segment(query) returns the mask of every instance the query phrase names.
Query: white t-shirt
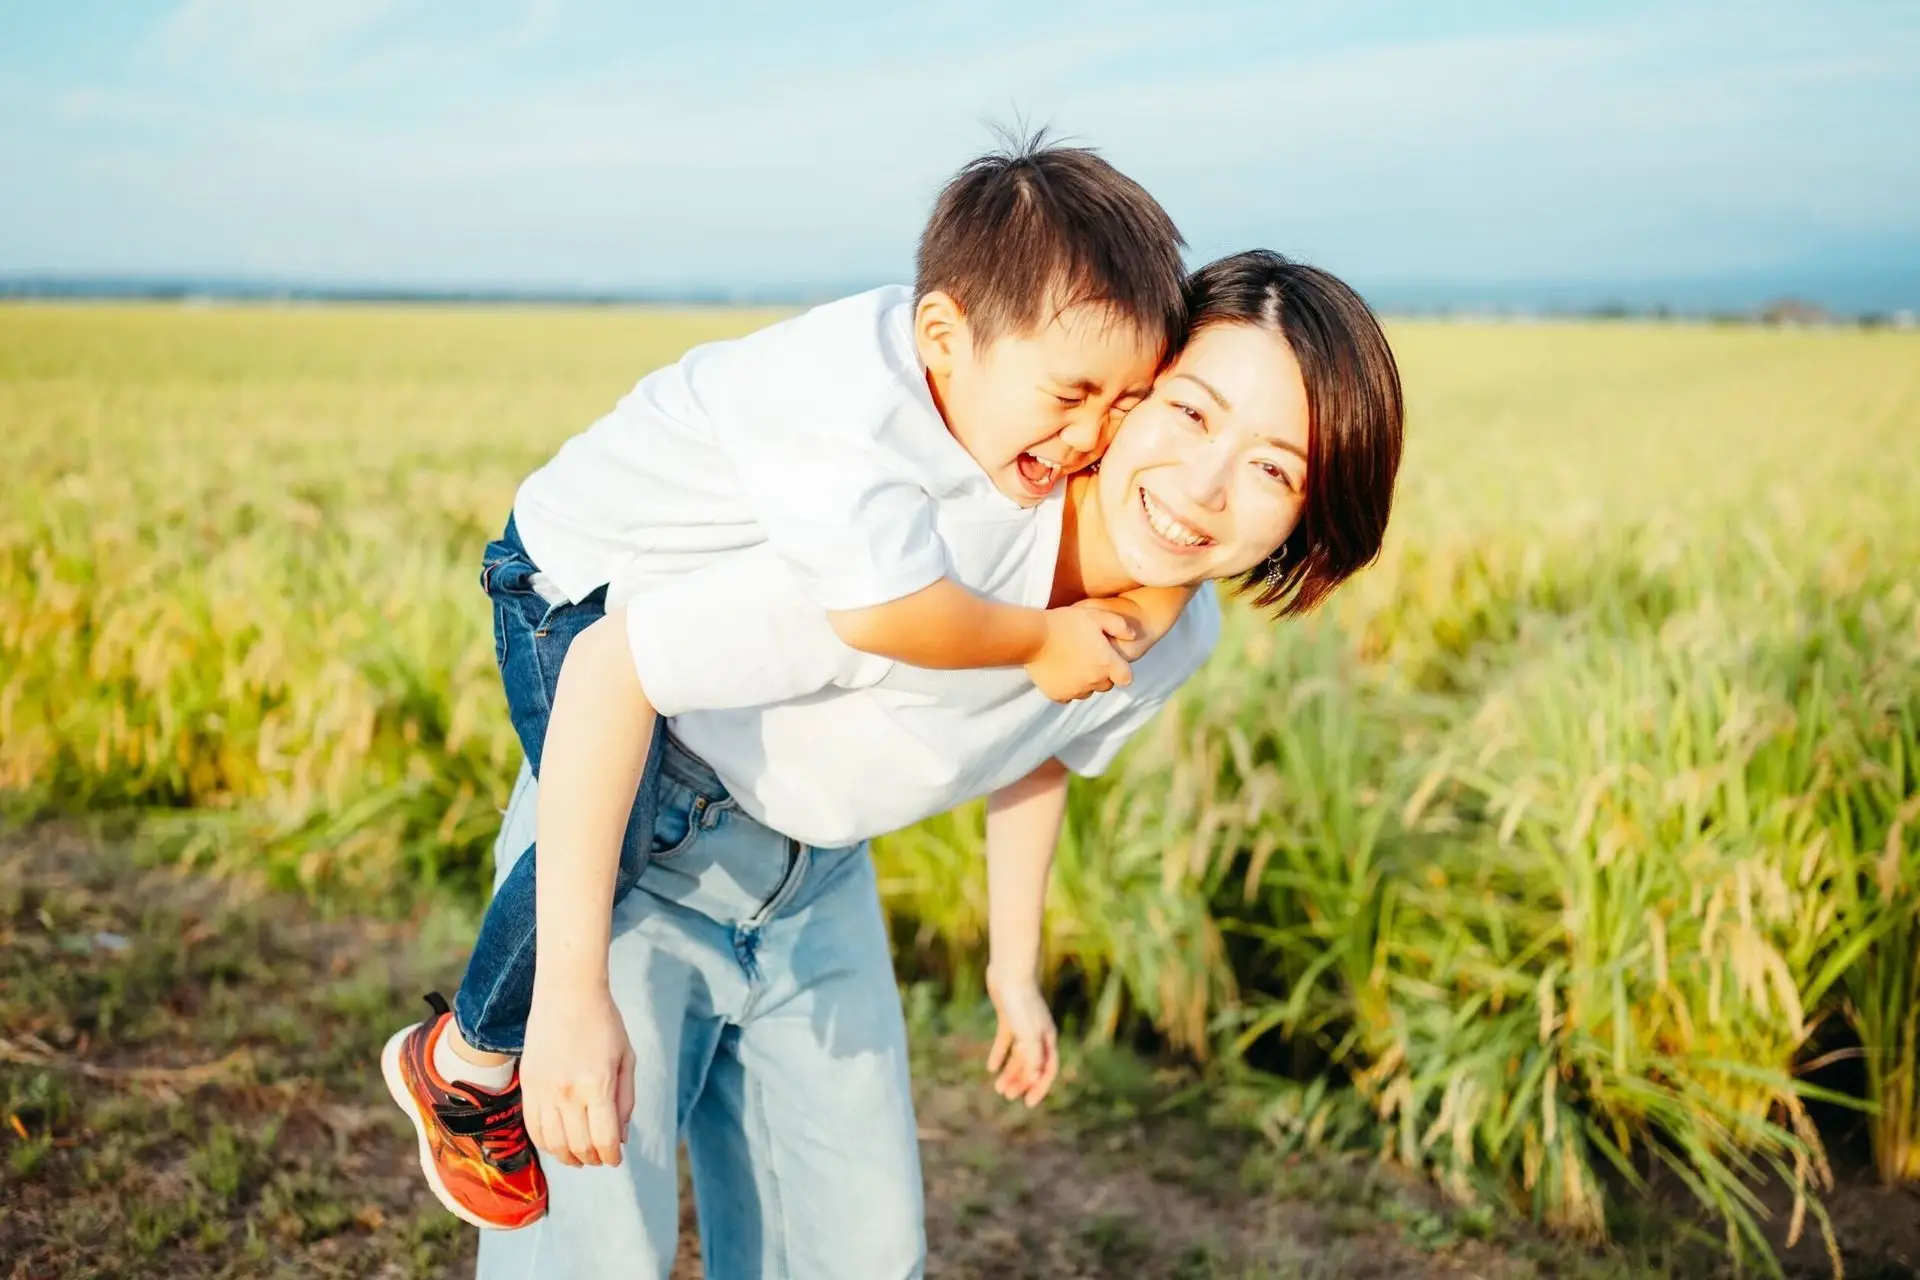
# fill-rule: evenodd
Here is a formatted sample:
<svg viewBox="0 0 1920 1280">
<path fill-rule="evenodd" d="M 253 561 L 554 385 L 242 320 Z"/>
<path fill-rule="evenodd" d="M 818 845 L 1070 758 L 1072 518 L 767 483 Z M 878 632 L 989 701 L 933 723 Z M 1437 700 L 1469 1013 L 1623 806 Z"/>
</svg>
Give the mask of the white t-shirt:
<svg viewBox="0 0 1920 1280">
<path fill-rule="evenodd" d="M 1102 772 L 1124 744 L 1206 660 L 1217 639 L 1221 615 L 1211 586 L 1202 586 L 1169 634 L 1134 665 L 1132 684 L 1065 705 L 1047 700 L 1019 667 L 939 671 L 892 663 L 845 647 L 777 555 L 761 547 L 668 582 L 614 584 L 609 606 L 625 607 L 628 635 L 642 683 L 678 739 L 711 766 L 748 815 L 809 845 L 840 846 L 893 831 L 1009 784 L 1055 756 L 1081 775 Z M 935 521 L 960 582 L 1001 601 L 1044 608 L 1049 598 L 1062 525 L 1063 497 L 1056 495 L 1023 519 L 966 500 L 940 504 Z"/>
<path fill-rule="evenodd" d="M 913 593 L 945 576 L 948 564 L 933 525 L 934 502 L 969 498 L 1020 513 L 951 435 L 932 400 L 912 337 L 913 291 L 893 285 L 830 303 L 741 338 L 694 347 L 675 363 L 649 374 L 605 417 L 567 443 L 520 487 L 514 506 L 516 525 L 531 559 L 568 598 L 577 600 L 615 579 L 667 578 L 704 565 L 717 555 L 766 543 L 787 560 L 816 609 L 843 610 L 873 606 Z"/>
</svg>

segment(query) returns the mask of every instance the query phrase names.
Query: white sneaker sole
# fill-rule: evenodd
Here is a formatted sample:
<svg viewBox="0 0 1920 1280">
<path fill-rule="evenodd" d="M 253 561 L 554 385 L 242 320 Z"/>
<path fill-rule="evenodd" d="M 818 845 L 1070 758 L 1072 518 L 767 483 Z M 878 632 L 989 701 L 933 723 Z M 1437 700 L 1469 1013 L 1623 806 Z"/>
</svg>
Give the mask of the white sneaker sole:
<svg viewBox="0 0 1920 1280">
<path fill-rule="evenodd" d="M 484 1230 L 516 1230 L 485 1221 L 457 1201 L 448 1190 L 438 1171 L 428 1138 L 428 1120 L 421 1112 L 411 1092 L 405 1085 L 400 1066 L 401 1049 L 407 1036 L 421 1024 L 413 1024 L 397 1032 L 386 1042 L 381 1055 L 382 1073 L 390 1095 L 412 1123 L 416 1132 L 419 1164 L 429 1186 L 438 1200 L 454 1215 L 471 1225 Z"/>
</svg>

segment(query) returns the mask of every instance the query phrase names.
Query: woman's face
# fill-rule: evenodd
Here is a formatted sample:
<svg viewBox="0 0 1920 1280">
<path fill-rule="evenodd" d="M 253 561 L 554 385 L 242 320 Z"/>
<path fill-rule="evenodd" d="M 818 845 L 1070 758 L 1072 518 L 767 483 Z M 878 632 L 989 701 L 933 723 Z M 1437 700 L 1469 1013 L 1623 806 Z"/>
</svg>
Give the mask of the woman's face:
<svg viewBox="0 0 1920 1280">
<path fill-rule="evenodd" d="M 1261 563 L 1289 537 L 1302 511 L 1309 441 L 1309 407 L 1299 364 L 1282 335 L 1247 324 L 1213 324 L 1196 333 L 1177 359 L 1159 377 L 1151 394 L 1128 414 L 1099 466 L 1098 493 L 1101 512 L 1121 567 L 1143 586 L 1173 586 L 1238 575 Z"/>
</svg>

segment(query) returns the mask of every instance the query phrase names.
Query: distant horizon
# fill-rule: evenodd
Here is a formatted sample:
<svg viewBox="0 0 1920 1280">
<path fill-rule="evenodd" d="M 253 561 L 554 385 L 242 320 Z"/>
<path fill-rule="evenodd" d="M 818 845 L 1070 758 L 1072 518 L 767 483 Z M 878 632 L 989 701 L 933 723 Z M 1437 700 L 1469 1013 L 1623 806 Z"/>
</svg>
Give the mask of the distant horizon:
<svg viewBox="0 0 1920 1280">
<path fill-rule="evenodd" d="M 608 285 L 358 279 L 304 279 L 296 276 L 246 273 L 0 272 L 0 301 L 387 302 L 433 304 L 807 306 L 902 280 L 875 278 L 730 284 Z M 1488 313 L 1589 315 L 1609 313 L 1698 315 L 1747 314 L 1780 302 L 1806 303 L 1841 318 L 1856 319 L 1920 313 L 1920 267 L 1869 274 L 1731 273 L 1721 276 L 1631 280 L 1353 281 L 1374 308 L 1395 314 Z"/>
</svg>

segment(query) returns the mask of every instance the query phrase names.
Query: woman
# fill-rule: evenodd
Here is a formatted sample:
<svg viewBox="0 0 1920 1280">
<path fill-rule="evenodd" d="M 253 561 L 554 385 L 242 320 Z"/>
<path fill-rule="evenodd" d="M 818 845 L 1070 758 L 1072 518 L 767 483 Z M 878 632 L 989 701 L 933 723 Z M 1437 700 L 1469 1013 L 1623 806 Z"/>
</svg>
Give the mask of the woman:
<svg viewBox="0 0 1920 1280">
<path fill-rule="evenodd" d="M 865 838 L 989 793 L 988 856 L 995 879 L 1045 878 L 1064 807 L 1064 772 L 1097 773 L 1210 653 L 1219 620 L 1211 589 L 1199 590 L 1175 629 L 1135 663 L 1132 684 L 1065 707 L 1047 701 L 1016 671 L 933 671 L 873 664 L 843 649 L 767 559 L 742 558 L 644 595 L 648 618 L 680 617 L 689 659 L 747 681 L 766 706 L 677 714 L 665 759 L 654 863 L 639 886 L 649 899 L 616 913 L 609 983 L 636 1058 L 635 1106 L 620 1167 L 575 1167 L 549 1160 L 550 1215 L 527 1229 L 482 1237 L 480 1277 L 666 1275 L 678 1231 L 676 1145 L 688 1141 L 707 1273 L 717 1278 L 917 1276 L 924 1256 L 918 1160 L 902 1021 Z M 1118 432 L 1096 474 L 1078 476 L 1032 536 L 1009 540 L 943 511 L 942 535 L 963 581 L 1025 603 L 1059 605 L 1134 588 L 1234 579 L 1258 606 L 1286 615 L 1309 608 L 1378 554 L 1400 456 L 1402 404 L 1393 358 L 1373 317 L 1353 292 L 1326 274 L 1256 251 L 1215 262 L 1190 279 L 1191 338 Z M 1038 920 L 995 920 L 991 970 L 1004 1021 L 1033 1017 L 1035 954 L 1000 954 L 1000 938 L 1037 937 Z M 524 770 L 496 850 L 506 859 L 532 841 L 535 790 Z"/>
</svg>

